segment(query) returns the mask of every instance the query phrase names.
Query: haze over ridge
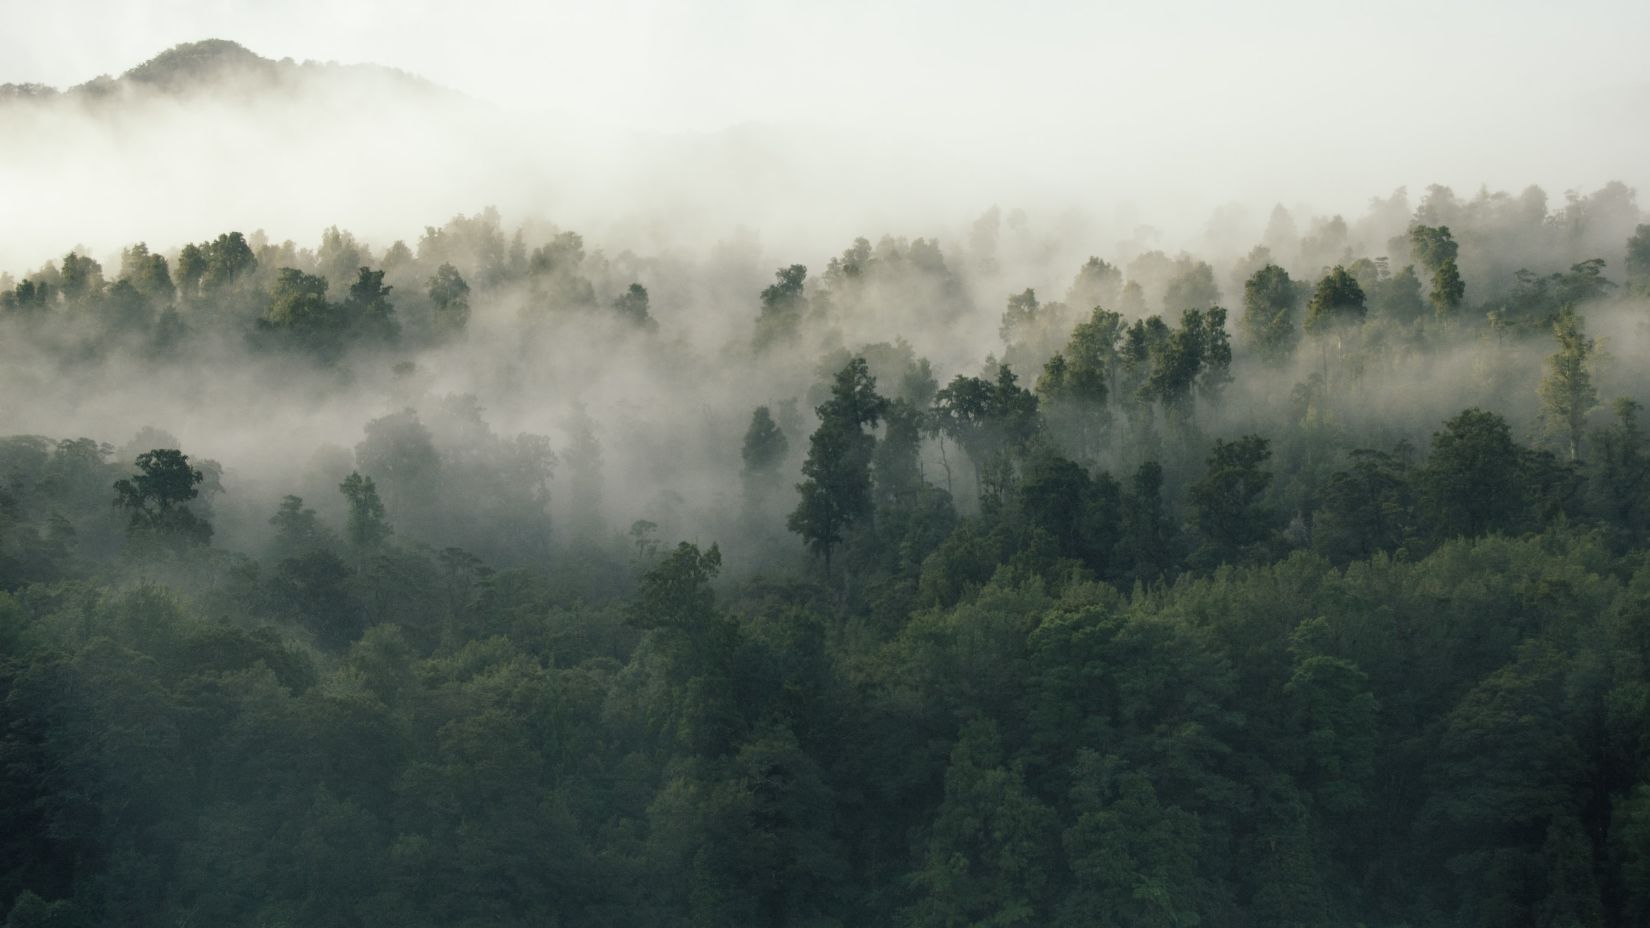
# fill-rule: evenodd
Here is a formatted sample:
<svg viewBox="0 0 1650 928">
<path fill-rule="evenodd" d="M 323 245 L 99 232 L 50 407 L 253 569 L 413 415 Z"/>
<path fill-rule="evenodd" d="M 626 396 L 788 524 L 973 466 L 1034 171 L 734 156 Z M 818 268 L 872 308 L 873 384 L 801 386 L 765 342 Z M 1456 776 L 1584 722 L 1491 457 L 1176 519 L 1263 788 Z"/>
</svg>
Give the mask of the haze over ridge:
<svg viewBox="0 0 1650 928">
<path fill-rule="evenodd" d="M 1598 20 L 1621 26 L 1594 37 L 1603 47 L 1569 70 L 1543 66 L 1540 49 L 1580 28 L 1530 8 L 1503 8 L 1497 26 L 1517 35 L 1476 70 L 1445 54 L 1463 14 L 1442 12 L 1399 42 L 1390 26 L 1353 16 L 1339 34 L 1353 48 L 1346 74 L 1322 71 L 1326 43 L 1289 25 L 1230 24 L 1224 13 L 1198 8 L 1179 31 L 1136 9 L 1079 42 L 1086 16 L 1069 30 L 1048 29 L 1049 13 L 1028 13 L 1023 23 L 992 14 L 954 34 L 910 5 L 849 36 L 870 14 L 850 3 L 836 23 L 804 17 L 808 30 L 775 31 L 772 15 L 718 3 L 729 33 L 712 43 L 710 12 L 689 23 L 650 7 L 568 21 L 541 55 L 520 48 L 542 20 L 515 11 L 497 18 L 498 52 L 473 54 L 471 18 L 450 22 L 448 46 L 430 47 L 429 9 L 414 3 L 385 36 L 346 45 L 279 26 L 257 11 L 174 18 L 228 37 L 258 34 L 251 55 L 384 61 L 422 79 L 363 81 L 360 66 L 293 65 L 322 107 L 283 106 L 261 94 L 183 114 L 175 103 L 85 120 L 54 111 L 0 115 L 12 143 L 0 152 L 0 201 L 35 219 L 30 235 L 0 234 L 0 264 L 36 264 L 78 243 L 107 254 L 134 237 L 192 240 L 233 225 L 303 239 L 336 222 L 382 242 L 412 237 L 426 224 L 494 202 L 509 215 L 545 218 L 635 246 L 700 242 L 750 228 L 782 260 L 813 258 L 856 234 L 944 234 L 995 202 L 1050 217 L 1079 215 L 1096 228 L 1089 247 L 1101 251 L 1148 223 L 1171 250 L 1204 235 L 1218 206 L 1256 235 L 1273 203 L 1348 214 L 1398 186 L 1517 189 L 1534 181 L 1556 196 L 1618 179 L 1643 189 L 1650 152 L 1644 121 L 1630 118 L 1650 95 L 1642 67 L 1608 53 L 1644 14 L 1597 3 Z M 46 40 L 8 49 L 0 81 L 71 85 L 156 55 L 101 35 L 71 55 L 45 56 Z M 110 240 L 81 243 L 85 228 L 57 218 L 96 205 Z M 1513 54 L 1525 54 L 1540 76 L 1508 73 Z M 1369 59 L 1368 43 L 1392 39 L 1390 60 Z M 314 197 L 281 196 L 299 181 L 321 185 Z M 435 86 L 453 88 L 435 111 L 425 98 Z M 351 18 L 335 33 L 362 40 L 360 23 Z M 796 58 L 781 66 L 764 36 Z M 171 226 L 138 225 L 160 211 Z M 659 23 L 682 26 L 668 42 Z M 295 20 L 314 6 L 288 5 Z"/>
</svg>

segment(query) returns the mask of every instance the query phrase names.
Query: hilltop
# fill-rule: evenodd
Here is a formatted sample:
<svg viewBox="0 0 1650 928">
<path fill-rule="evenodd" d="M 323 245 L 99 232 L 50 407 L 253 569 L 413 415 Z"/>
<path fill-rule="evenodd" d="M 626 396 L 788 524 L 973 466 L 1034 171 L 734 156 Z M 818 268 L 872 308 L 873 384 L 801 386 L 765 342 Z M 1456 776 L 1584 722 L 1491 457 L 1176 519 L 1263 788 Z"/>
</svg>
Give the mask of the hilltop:
<svg viewBox="0 0 1650 928">
<path fill-rule="evenodd" d="M 187 96 L 235 91 L 246 92 L 267 91 L 315 79 L 334 82 L 381 84 L 435 94 L 456 96 L 453 92 L 408 72 L 372 64 L 351 64 L 266 58 L 234 41 L 214 38 L 174 46 L 116 76 L 102 75 L 64 90 L 37 83 L 11 83 L 0 85 L 0 101 L 49 101 L 59 99 L 76 99 L 89 102 L 140 95 Z"/>
</svg>

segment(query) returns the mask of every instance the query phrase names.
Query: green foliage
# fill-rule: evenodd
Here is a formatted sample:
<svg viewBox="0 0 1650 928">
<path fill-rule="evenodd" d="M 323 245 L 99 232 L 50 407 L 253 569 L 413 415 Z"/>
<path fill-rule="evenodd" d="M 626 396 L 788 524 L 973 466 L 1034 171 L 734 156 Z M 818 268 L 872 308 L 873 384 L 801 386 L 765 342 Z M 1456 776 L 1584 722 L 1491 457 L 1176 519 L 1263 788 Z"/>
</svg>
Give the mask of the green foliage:
<svg viewBox="0 0 1650 928">
<path fill-rule="evenodd" d="M 807 268 L 800 264 L 779 269 L 775 274 L 776 282 L 763 290 L 760 295 L 760 308 L 753 345 L 758 350 L 785 343 L 796 337 L 808 308 L 808 299 L 804 292 Z"/>
<path fill-rule="evenodd" d="M 348 503 L 348 520 L 346 528 L 346 539 L 362 561 L 385 542 L 391 533 L 391 529 L 385 518 L 386 511 L 371 477 L 364 477 L 358 472 L 352 472 L 338 487 Z"/>
<path fill-rule="evenodd" d="M 625 292 L 613 302 L 612 306 L 617 315 L 628 323 L 642 329 L 652 329 L 657 327 L 651 315 L 648 291 L 640 283 L 631 283 Z"/>
<path fill-rule="evenodd" d="M 1410 229 L 1409 240 L 1413 255 L 1432 274 L 1430 298 L 1440 319 L 1453 316 L 1461 306 L 1465 295 L 1465 285 L 1460 275 L 1457 263 L 1459 248 L 1447 226 L 1430 227 L 1418 224 Z"/>
<path fill-rule="evenodd" d="M 935 815 L 921 865 L 911 876 L 921 899 L 906 916 L 912 926 L 943 926 L 964 925 L 1007 926 L 1040 924 L 1046 917 L 1046 895 L 1051 879 L 1055 816 L 1028 791 L 1021 766 L 1004 764 L 1002 742 L 994 724 L 983 719 L 964 727 L 945 772 L 945 797 Z"/>
<path fill-rule="evenodd" d="M 823 556 L 829 574 L 832 549 L 842 541 L 849 526 L 870 518 L 873 509 L 871 467 L 876 438 L 864 430 L 877 425 L 886 410 L 888 402 L 876 393 L 876 384 L 864 359 L 856 357 L 837 373 L 829 400 L 816 409 L 821 426 L 810 436 L 810 449 L 802 468 L 805 479 L 797 488 L 802 499 L 786 521 L 790 530 L 802 536 L 809 548 Z"/>
<path fill-rule="evenodd" d="M 1205 262 L 1198 261 L 1169 281 L 1165 289 L 1164 304 L 1169 311 L 1195 309 L 1206 310 L 1215 306 L 1219 301 L 1220 295 L 1214 279 L 1213 269 Z"/>
<path fill-rule="evenodd" d="M 575 376 L 626 379 L 629 364 L 658 364 L 676 389 L 742 352 L 689 357 L 694 338 L 626 335 L 652 315 L 636 277 L 681 302 L 684 277 L 669 263 L 589 249 L 576 232 L 505 234 L 493 213 L 458 218 L 382 258 L 334 227 L 315 251 L 229 234 L 166 259 L 133 245 L 112 284 L 80 253 L 0 284 L 0 327 L 30 376 L 78 383 L 117 373 L 139 400 L 171 376 L 217 390 L 222 353 L 262 319 L 257 341 L 338 362 L 323 372 L 275 351 L 248 360 L 324 410 L 352 383 L 392 404 L 352 450 L 284 448 L 252 475 L 189 459 L 147 428 L 119 452 L 91 438 L 0 437 L 0 908 L 11 924 L 596 925 L 1642 925 L 1650 914 L 1650 455 L 1635 394 L 1589 431 L 1605 373 L 1578 314 L 1611 287 L 1591 249 L 1617 246 L 1641 217 L 1623 190 L 1608 189 L 1549 215 L 1541 192 L 1462 200 L 1440 187 L 1412 215 L 1398 194 L 1371 221 L 1315 220 L 1303 239 L 1284 213 L 1245 263 L 1244 339 L 1232 346 L 1206 264 L 1150 252 L 1121 272 L 1091 258 L 1060 303 L 1012 298 L 1008 353 L 960 377 L 979 318 L 969 296 L 1034 255 L 1020 219 L 989 214 L 955 276 L 932 240 L 857 239 L 810 288 L 800 265 L 781 271 L 757 323 L 776 349 L 744 393 L 779 392 L 751 414 L 736 466 L 720 412 L 696 446 L 664 398 L 640 411 L 657 429 L 639 439 L 595 402 L 568 422 L 567 519 L 549 520 L 557 457 L 544 435 L 495 434 L 476 395 L 433 395 L 481 343 L 454 352 L 472 303 L 503 334 L 495 300 L 524 302 L 532 333 L 600 332 Z M 759 493 L 784 477 L 810 370 L 823 382 L 792 528 L 841 570 L 813 578 Z M 1401 229 L 1388 252 L 1425 270 L 1450 325 L 1425 323 L 1416 271 L 1356 255 L 1374 230 Z M 528 341 L 495 372 L 531 419 L 544 382 Z M 1279 374 L 1305 323 L 1323 336 L 1324 368 L 1291 391 Z M 948 491 L 959 445 L 975 467 L 981 507 L 959 516 Z M 662 481 L 650 497 L 622 455 L 645 438 Z M 1528 446 L 1538 397 L 1569 456 Z M 1488 403 L 1438 423 L 1439 383 Z M 1527 361 L 1550 329 L 1560 342 L 1541 391 Z M 1466 313 L 1446 270 L 1471 278 L 1488 325 Z M 1287 267 L 1341 261 L 1307 297 Z M 1643 278 L 1643 230 L 1628 238 L 1628 284 Z M 51 416 L 54 404 L 19 394 L 24 420 Z M 1168 321 L 1144 310 L 1160 298 L 1193 310 Z M 700 481 L 695 461 L 719 462 L 725 481 Z M 1242 435 L 1206 441 L 1194 419 Z M 1041 369 L 1034 393 L 1014 373 Z"/>
<path fill-rule="evenodd" d="M 753 412 L 741 446 L 741 456 L 743 463 L 743 473 L 748 477 L 760 478 L 773 474 L 785 459 L 788 451 L 788 442 L 786 436 L 773 419 L 768 406 L 759 406 Z"/>
<path fill-rule="evenodd" d="M 1249 340 L 1268 361 L 1282 364 L 1289 359 L 1298 341 L 1300 332 L 1298 319 L 1301 297 L 1298 287 L 1283 268 L 1269 263 L 1249 277 L 1244 286 L 1244 329 Z"/>
<path fill-rule="evenodd" d="M 1018 385 L 1016 376 L 1007 365 L 998 366 L 995 380 L 960 375 L 934 396 L 934 420 L 939 431 L 955 440 L 963 449 L 973 464 L 981 505 L 997 505 L 1012 478 L 1015 458 L 1025 452 L 1039 427 L 1037 396 Z"/>
<path fill-rule="evenodd" d="M 468 324 L 470 312 L 469 298 L 470 287 L 456 268 L 451 263 L 443 263 L 427 281 L 428 295 L 435 307 L 437 330 L 445 334 L 454 334 L 463 331 Z"/>
<path fill-rule="evenodd" d="M 1367 311 L 1365 293 L 1354 276 L 1338 264 L 1315 287 L 1308 303 L 1305 327 L 1308 332 L 1325 332 L 1362 321 Z"/>
<path fill-rule="evenodd" d="M 358 268 L 356 281 L 350 286 L 349 293 L 343 304 L 342 309 L 354 336 L 380 342 L 391 341 L 399 334 L 399 326 L 395 318 L 395 309 L 388 296 L 392 288 L 383 284 L 385 271 L 373 270 L 363 266 Z"/>
<path fill-rule="evenodd" d="M 1510 429 L 1502 417 L 1476 408 L 1468 409 L 1447 421 L 1443 430 L 1434 434 L 1431 451 L 1420 473 L 1421 504 L 1432 532 L 1439 538 L 1472 537 L 1486 533 L 1518 531 L 1527 525 L 1528 485 L 1523 455 L 1512 439 Z"/>
<path fill-rule="evenodd" d="M 1239 561 L 1254 556 L 1254 548 L 1270 538 L 1277 521 L 1262 499 L 1273 477 L 1262 467 L 1271 457 L 1269 441 L 1250 434 L 1231 442 L 1217 440 L 1209 456 L 1205 475 L 1190 488 L 1190 496 L 1198 529 L 1203 538 L 1204 548 L 1200 557 L 1216 561 Z"/>
<path fill-rule="evenodd" d="M 1545 423 L 1549 433 L 1563 438 L 1570 461 L 1579 459 L 1589 413 L 1597 406 L 1598 394 L 1592 382 L 1592 369 L 1596 343 L 1586 336 L 1584 322 L 1571 307 L 1566 307 L 1553 322 L 1553 333 L 1558 343 L 1558 350 L 1546 360 L 1547 374 L 1539 388 Z"/>
<path fill-rule="evenodd" d="M 212 536 L 212 526 L 186 505 L 199 496 L 198 486 L 204 479 L 202 472 L 190 466 L 188 456 L 175 449 L 155 449 L 138 455 L 135 464 L 140 473 L 114 482 L 115 506 L 128 512 L 127 535 L 135 541 L 153 542 L 163 547 L 175 548 L 206 544 Z"/>
<path fill-rule="evenodd" d="M 1641 294 L 1650 293 L 1650 224 L 1639 224 L 1627 242 L 1626 271 L 1628 286 Z"/>
<path fill-rule="evenodd" d="M 1323 492 L 1323 499 L 1313 523 L 1313 544 L 1316 549 L 1338 563 L 1367 558 L 1379 552 L 1395 551 L 1415 539 L 1415 476 L 1404 448 L 1394 454 L 1370 449 L 1357 449 L 1350 453 L 1350 466 L 1331 475 Z"/>
</svg>

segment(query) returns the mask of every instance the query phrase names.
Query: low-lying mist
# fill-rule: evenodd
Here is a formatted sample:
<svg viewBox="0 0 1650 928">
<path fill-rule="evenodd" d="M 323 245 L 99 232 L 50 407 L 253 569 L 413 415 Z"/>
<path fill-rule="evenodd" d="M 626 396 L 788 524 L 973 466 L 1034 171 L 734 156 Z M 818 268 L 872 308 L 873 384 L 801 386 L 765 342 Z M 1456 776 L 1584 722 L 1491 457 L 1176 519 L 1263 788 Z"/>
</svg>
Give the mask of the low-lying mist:
<svg viewBox="0 0 1650 928">
<path fill-rule="evenodd" d="M 1365 215 L 1299 218 L 1279 207 L 1254 242 L 1234 226 L 1198 254 L 1153 249 L 1153 240 L 1100 243 L 1069 226 L 992 206 L 961 227 L 916 228 L 911 239 L 874 230 L 836 252 L 775 255 L 738 229 L 699 252 L 612 250 L 543 219 L 507 226 L 493 209 L 428 227 L 415 241 L 376 242 L 333 227 L 304 245 L 252 233 L 235 274 L 184 283 L 181 243 L 148 239 L 179 281 L 177 296 L 113 294 L 138 280 L 132 253 L 99 253 L 95 289 L 66 296 L 65 269 L 84 255 L 9 274 L 5 290 L 36 280 L 55 293 L 42 314 L 11 307 L 3 351 L 6 402 L 0 432 L 108 441 L 124 463 L 161 441 L 222 467 L 211 497 L 220 546 L 258 552 L 281 497 L 297 494 L 336 525 L 344 519 L 338 483 L 357 469 L 380 481 L 392 521 L 407 539 L 473 548 L 498 563 L 533 563 L 575 543 L 620 546 L 640 519 L 662 537 L 721 542 L 736 564 L 801 563 L 803 548 L 782 526 L 829 378 L 853 353 L 867 356 L 882 393 L 927 406 L 936 387 L 1007 364 L 1029 390 L 1095 308 L 1117 311 L 1124 325 L 1155 315 L 1173 329 L 1183 310 L 1226 306 L 1234 353 L 1223 392 L 1199 399 L 1189 421 L 1164 419 L 1145 441 L 1116 421 L 1083 459 L 1122 475 L 1152 457 L 1168 461 L 1171 488 L 1190 479 L 1207 440 L 1251 431 L 1282 440 L 1305 429 L 1332 429 L 1363 445 L 1424 445 L 1440 421 L 1467 405 L 1493 409 L 1539 438 L 1537 384 L 1550 343 L 1542 320 L 1563 286 L 1582 286 L 1587 324 L 1606 349 L 1600 392 L 1650 400 L 1644 379 L 1645 303 L 1620 285 L 1626 243 L 1641 217 L 1631 191 L 1616 184 L 1550 209 L 1539 190 L 1461 198 L 1435 187 L 1413 205 L 1404 191 L 1373 199 Z M 1333 264 L 1359 268 L 1378 303 L 1357 331 L 1307 335 L 1288 360 L 1263 359 L 1244 320 L 1244 280 L 1275 261 L 1307 288 Z M 326 282 L 325 299 L 346 304 L 365 269 L 381 270 L 393 332 L 321 346 L 272 328 L 289 268 Z M 1467 293 L 1490 323 L 1435 320 L 1416 293 L 1385 296 L 1397 268 L 1413 263 L 1406 229 L 1426 222 L 1454 229 Z M 788 442 L 786 462 L 774 487 L 755 495 L 742 473 L 741 441 L 756 406 L 770 407 Z M 943 433 L 929 433 L 920 460 L 928 480 L 950 491 L 964 513 L 976 505 L 975 469 Z M 444 266 L 463 280 L 464 319 L 449 320 L 434 286 Z M 1282 485 L 1290 505 L 1305 506 L 1310 490 Z M 1602 255 L 1590 278 L 1573 266 Z M 211 239 L 191 248 L 220 260 Z M 522 486 L 540 486 L 542 498 L 521 499 Z M 519 520 L 519 531 L 499 531 L 499 519 Z"/>
</svg>

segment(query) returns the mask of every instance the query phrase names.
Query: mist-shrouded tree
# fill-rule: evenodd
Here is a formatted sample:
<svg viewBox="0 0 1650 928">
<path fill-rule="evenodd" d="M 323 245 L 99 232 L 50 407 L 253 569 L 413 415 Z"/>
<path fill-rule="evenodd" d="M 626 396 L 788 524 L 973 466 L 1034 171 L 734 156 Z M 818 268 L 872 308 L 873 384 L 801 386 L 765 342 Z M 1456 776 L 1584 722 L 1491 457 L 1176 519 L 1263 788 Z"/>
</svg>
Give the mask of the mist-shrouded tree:
<svg viewBox="0 0 1650 928">
<path fill-rule="evenodd" d="M 765 478 L 771 476 L 783 463 L 788 451 L 788 440 L 772 416 L 768 406 L 758 406 L 753 412 L 741 446 L 741 454 L 744 476 L 752 478 Z"/>
<path fill-rule="evenodd" d="M 138 455 L 135 462 L 140 473 L 115 482 L 115 506 L 128 513 L 128 537 L 153 540 L 165 546 L 176 548 L 206 544 L 212 536 L 212 526 L 189 508 L 188 503 L 199 496 L 199 486 L 205 478 L 201 470 L 190 466 L 188 456 L 175 449 L 155 449 Z"/>
<path fill-rule="evenodd" d="M 1144 395 L 1161 403 L 1170 420 L 1184 428 L 1191 428 L 1194 418 L 1195 400 L 1199 394 L 1213 400 L 1230 378 L 1231 348 L 1225 328 L 1226 311 L 1218 306 L 1205 310 L 1189 309 L 1182 314 L 1180 326 L 1154 342 L 1149 346 L 1150 372 L 1142 386 Z"/>
<path fill-rule="evenodd" d="M 1366 314 L 1366 295 L 1354 276 L 1342 266 L 1337 265 L 1317 283 L 1308 304 L 1305 327 L 1310 333 L 1326 332 L 1361 322 Z"/>
<path fill-rule="evenodd" d="M 429 297 L 434 305 L 434 328 L 441 334 L 450 335 L 462 332 L 469 322 L 470 310 L 469 299 L 470 287 L 458 270 L 451 263 L 442 263 L 427 283 Z"/>
<path fill-rule="evenodd" d="M 277 558 L 295 557 L 311 551 L 327 549 L 333 545 L 335 538 L 320 522 L 314 509 L 306 507 L 302 498 L 295 495 L 286 495 L 282 500 L 275 514 L 269 521 L 275 532 L 272 548 Z"/>
<path fill-rule="evenodd" d="M 47 311 L 55 299 L 56 293 L 47 281 L 27 278 L 17 283 L 12 289 L 0 293 L 0 309 L 9 314 L 17 314 L 25 317 L 36 316 Z"/>
<path fill-rule="evenodd" d="M 151 253 L 145 243 L 140 242 L 123 251 L 120 279 L 128 282 L 147 301 L 156 306 L 169 305 L 175 297 L 176 289 L 170 273 L 168 264 L 164 256 Z"/>
<path fill-rule="evenodd" d="M 1177 565 L 1177 544 L 1175 523 L 1163 497 L 1163 468 L 1155 461 L 1146 461 L 1139 466 L 1121 495 L 1116 560 L 1121 578 L 1148 585 L 1165 578 Z"/>
<path fill-rule="evenodd" d="M 1273 534 L 1276 516 L 1265 504 L 1263 498 L 1272 480 L 1272 474 L 1264 468 L 1272 453 L 1267 440 L 1257 435 L 1248 435 L 1231 442 L 1217 440 L 1209 456 L 1205 475 L 1191 486 L 1189 493 L 1196 525 L 1204 543 L 1200 558 L 1216 563 L 1242 561 Z"/>
<path fill-rule="evenodd" d="M 258 266 L 257 258 L 241 232 L 231 232 L 219 235 L 217 239 L 202 245 L 199 249 L 202 260 L 199 282 L 203 291 L 210 294 L 230 289 L 248 278 Z"/>
<path fill-rule="evenodd" d="M 1110 422 L 1109 402 L 1116 391 L 1120 371 L 1122 342 L 1127 330 L 1120 314 L 1096 306 L 1089 319 L 1076 327 L 1063 350 L 1047 362 L 1037 383 L 1036 392 L 1051 423 L 1071 441 L 1080 457 L 1091 460 L 1097 453 L 1101 434 Z"/>
<path fill-rule="evenodd" d="M 999 502 L 1012 476 L 1015 458 L 1024 453 L 1039 428 L 1037 396 L 1018 385 L 1016 376 L 1008 365 L 999 365 L 995 380 L 959 375 L 946 387 L 936 393 L 933 408 L 936 426 L 940 432 L 953 438 L 963 449 L 973 464 L 981 503 L 992 506 Z"/>
<path fill-rule="evenodd" d="M 1592 472 L 1591 493 L 1593 504 L 1617 540 L 1618 548 L 1642 547 L 1650 536 L 1650 445 L 1638 420 L 1643 407 L 1631 398 L 1621 397 L 1611 405 L 1617 422 L 1593 433 L 1590 463 Z"/>
<path fill-rule="evenodd" d="M 871 516 L 873 508 L 871 465 L 876 438 L 866 430 L 877 425 L 887 408 L 887 401 L 876 393 L 876 384 L 863 357 L 855 357 L 836 375 L 829 400 L 817 408 L 821 424 L 810 437 L 810 448 L 802 469 L 805 479 L 797 488 L 802 499 L 787 519 L 788 528 L 800 535 L 812 550 L 822 555 L 828 575 L 833 550 L 844 538 L 848 527 Z"/>
<path fill-rule="evenodd" d="M 269 307 L 259 324 L 262 330 L 279 334 L 294 344 L 323 358 L 333 358 L 343 351 L 348 319 L 338 306 L 326 300 L 328 285 L 325 279 L 291 268 L 281 268 L 278 272 Z"/>
<path fill-rule="evenodd" d="M 776 281 L 760 293 L 760 308 L 753 345 L 759 350 L 791 341 L 798 334 L 808 308 L 808 299 L 805 292 L 807 269 L 804 265 L 794 264 L 776 271 Z"/>
<path fill-rule="evenodd" d="M 1165 309 L 1170 312 L 1192 309 L 1206 310 L 1216 305 L 1220 298 L 1212 267 L 1205 262 L 1197 261 L 1170 280 L 1165 288 L 1164 303 Z"/>
<path fill-rule="evenodd" d="M 1410 230 L 1409 238 L 1412 254 L 1431 275 L 1430 299 L 1439 318 L 1451 318 L 1462 305 L 1465 294 L 1465 285 L 1460 275 L 1457 263 L 1459 247 L 1447 226 L 1417 225 Z"/>
<path fill-rule="evenodd" d="M 1557 351 L 1546 359 L 1547 372 L 1539 387 L 1544 425 L 1549 434 L 1564 441 L 1569 460 L 1576 461 L 1580 456 L 1589 413 L 1598 406 L 1598 393 L 1592 382 L 1595 341 L 1585 335 L 1585 323 L 1572 307 L 1565 307 L 1553 322 L 1552 330 L 1557 342 Z"/>
<path fill-rule="evenodd" d="M 1248 278 L 1244 286 L 1244 330 L 1250 342 L 1267 362 L 1275 365 L 1285 363 L 1292 356 L 1300 336 L 1299 314 L 1301 299 L 1300 289 L 1283 268 L 1268 263 Z"/>
<path fill-rule="evenodd" d="M 1641 295 L 1650 296 L 1650 224 L 1639 224 L 1628 241 L 1626 248 L 1625 268 L 1627 285 L 1629 289 Z"/>
<path fill-rule="evenodd" d="M 1421 509 L 1436 538 L 1474 537 L 1494 531 L 1507 532 L 1521 528 L 1526 516 L 1527 497 L 1523 449 L 1517 445 L 1505 420 L 1498 415 L 1472 407 L 1446 421 L 1442 430 L 1433 434 L 1431 451 L 1420 473 Z"/>
<path fill-rule="evenodd" d="M 400 330 L 389 294 L 393 288 L 382 283 L 386 272 L 362 266 L 358 268 L 356 281 L 351 285 L 343 306 L 346 323 L 356 336 L 379 342 L 390 342 L 398 336 Z"/>
<path fill-rule="evenodd" d="M 350 233 L 334 225 L 323 230 L 320 244 L 316 251 L 316 268 L 323 277 L 342 286 L 357 274 L 357 269 L 370 260 L 370 252 Z"/>
<path fill-rule="evenodd" d="M 1349 467 L 1332 473 L 1322 493 L 1322 504 L 1313 520 L 1312 539 L 1315 548 L 1338 563 L 1367 558 L 1378 552 L 1396 550 L 1414 537 L 1415 502 L 1414 473 L 1406 455 L 1407 445 L 1394 454 L 1365 448 L 1352 451 Z"/>
<path fill-rule="evenodd" d="M 1347 333 L 1363 322 L 1367 312 L 1366 295 L 1354 276 L 1341 266 L 1337 265 L 1317 283 L 1308 304 L 1304 329 L 1319 338 L 1322 368 L 1321 375 L 1326 386 L 1330 383 L 1330 342 L 1334 343 L 1337 357 L 1342 353 Z"/>
<path fill-rule="evenodd" d="M 703 551 L 691 543 L 684 542 L 643 575 L 638 597 L 631 611 L 630 624 L 645 629 L 667 629 L 691 635 L 699 633 L 708 624 L 716 620 L 715 594 L 710 585 L 722 568 L 721 552 L 715 544 Z"/>
<path fill-rule="evenodd" d="M 103 271 L 100 263 L 88 257 L 71 252 L 62 259 L 59 288 L 65 300 L 75 304 L 100 296 L 104 287 Z"/>
<path fill-rule="evenodd" d="M 897 399 L 889 402 L 884 412 L 885 431 L 874 452 L 872 464 L 876 502 L 879 509 L 898 509 L 910 502 L 925 487 L 920 462 L 920 450 L 924 429 L 928 427 L 924 411 L 906 399 Z"/>
<path fill-rule="evenodd" d="M 776 422 L 767 406 L 759 406 L 754 410 L 741 445 L 742 475 L 746 489 L 747 503 L 754 512 L 759 511 L 778 480 L 789 450 L 788 439 Z"/>
<path fill-rule="evenodd" d="M 1080 312 L 1101 307 L 1115 307 L 1120 297 L 1123 284 L 1123 276 L 1120 269 L 1097 257 L 1091 256 L 1081 267 L 1067 292 L 1064 302 Z"/>
<path fill-rule="evenodd" d="M 356 555 L 358 569 L 363 569 L 367 559 L 380 548 L 393 532 L 386 518 L 386 510 L 372 478 L 363 476 L 358 472 L 352 472 L 338 487 L 346 500 L 348 508 L 345 536 L 348 543 Z"/>
<path fill-rule="evenodd" d="M 187 298 L 199 295 L 200 284 L 207 270 L 207 259 L 205 251 L 198 245 L 192 243 L 186 245 L 180 250 L 177 261 L 175 283 L 181 295 Z"/>
<path fill-rule="evenodd" d="M 631 283 L 625 292 L 612 302 L 612 307 L 619 318 L 639 328 L 652 329 L 657 326 L 650 313 L 649 293 L 641 283 Z"/>
</svg>

